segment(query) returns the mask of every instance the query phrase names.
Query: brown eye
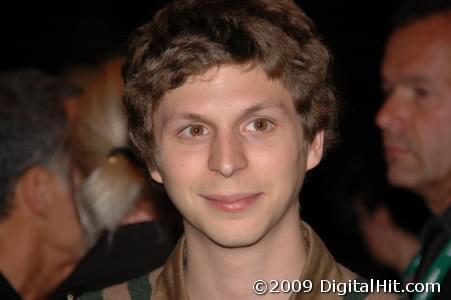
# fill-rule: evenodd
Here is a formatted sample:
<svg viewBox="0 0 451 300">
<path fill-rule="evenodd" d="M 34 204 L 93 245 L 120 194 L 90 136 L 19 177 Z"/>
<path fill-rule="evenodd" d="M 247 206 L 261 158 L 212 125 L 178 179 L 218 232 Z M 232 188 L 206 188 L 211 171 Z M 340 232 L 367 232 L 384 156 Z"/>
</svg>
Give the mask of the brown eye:
<svg viewBox="0 0 451 300">
<path fill-rule="evenodd" d="M 189 126 L 189 131 L 191 136 L 200 136 L 204 134 L 204 127 L 199 125 Z"/>
<path fill-rule="evenodd" d="M 260 118 L 261 119 L 256 119 L 249 123 L 245 128 L 246 131 L 255 131 L 253 132 L 260 131 L 266 131 L 272 128 L 274 125 L 272 122 L 266 119 Z"/>
<path fill-rule="evenodd" d="M 414 91 L 414 95 L 418 98 L 424 98 L 428 96 L 429 96 L 429 91 L 427 89 L 420 87 L 416 87 L 412 90 Z"/>
<path fill-rule="evenodd" d="M 260 120 L 256 120 L 254 126 L 256 130 L 258 130 L 262 131 L 268 128 L 268 121 L 263 119 L 258 119 Z"/>
<path fill-rule="evenodd" d="M 180 135 L 186 138 L 201 137 L 207 135 L 209 132 L 209 130 L 205 127 L 199 124 L 196 124 L 185 127 L 180 133 Z"/>
<path fill-rule="evenodd" d="M 256 121 L 255 122 L 255 129 L 260 130 L 265 130 L 269 127 L 269 123 L 268 120 L 261 119 Z"/>
</svg>

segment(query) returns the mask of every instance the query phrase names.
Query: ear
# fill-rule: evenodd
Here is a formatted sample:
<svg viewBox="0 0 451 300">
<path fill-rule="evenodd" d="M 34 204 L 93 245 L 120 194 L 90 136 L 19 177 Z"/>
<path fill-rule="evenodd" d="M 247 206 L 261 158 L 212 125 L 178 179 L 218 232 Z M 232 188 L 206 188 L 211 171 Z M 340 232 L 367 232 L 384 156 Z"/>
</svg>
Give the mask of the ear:
<svg viewBox="0 0 451 300">
<path fill-rule="evenodd" d="M 23 203 L 31 213 L 39 218 L 47 218 L 50 212 L 53 194 L 51 188 L 52 181 L 51 178 L 52 174 L 45 168 L 40 166 L 35 166 L 26 171 L 21 177 L 18 188 L 19 188 L 23 197 Z"/>
<path fill-rule="evenodd" d="M 157 169 L 159 168 L 154 166 L 149 168 L 149 172 L 151 176 L 152 179 L 158 183 L 163 184 L 163 180 L 160 171 Z"/>
<path fill-rule="evenodd" d="M 318 165 L 321 160 L 323 154 L 324 140 L 324 132 L 325 131 L 321 130 L 315 136 L 313 140 L 307 149 L 308 153 L 307 156 L 307 160 L 306 169 L 308 170 L 312 169 Z"/>
</svg>

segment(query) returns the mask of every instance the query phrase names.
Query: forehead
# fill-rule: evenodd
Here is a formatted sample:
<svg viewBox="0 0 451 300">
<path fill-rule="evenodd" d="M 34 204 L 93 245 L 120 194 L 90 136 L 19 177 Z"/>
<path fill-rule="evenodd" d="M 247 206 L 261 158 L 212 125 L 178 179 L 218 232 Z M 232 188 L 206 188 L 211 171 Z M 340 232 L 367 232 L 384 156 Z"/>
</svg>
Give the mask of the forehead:
<svg viewBox="0 0 451 300">
<path fill-rule="evenodd" d="M 246 109 L 253 105 L 272 104 L 290 109 L 294 109 L 294 105 L 290 94 L 287 89 L 283 87 L 279 80 L 271 80 L 261 68 L 257 66 L 251 68 L 239 65 L 225 65 L 209 69 L 206 73 L 188 78 L 187 82 L 180 87 L 169 91 L 163 95 L 159 106 L 156 113 L 160 112 L 164 114 L 168 117 L 175 112 L 189 110 L 196 113 L 206 113 L 218 111 L 225 112 L 229 111 Z"/>
<path fill-rule="evenodd" d="M 450 78 L 450 68 L 443 66 L 449 66 L 451 62 L 451 13 L 432 16 L 401 28 L 397 30 L 391 35 L 386 48 L 383 67 L 383 77 L 388 80 L 406 76 L 426 76 L 444 78 Z"/>
</svg>

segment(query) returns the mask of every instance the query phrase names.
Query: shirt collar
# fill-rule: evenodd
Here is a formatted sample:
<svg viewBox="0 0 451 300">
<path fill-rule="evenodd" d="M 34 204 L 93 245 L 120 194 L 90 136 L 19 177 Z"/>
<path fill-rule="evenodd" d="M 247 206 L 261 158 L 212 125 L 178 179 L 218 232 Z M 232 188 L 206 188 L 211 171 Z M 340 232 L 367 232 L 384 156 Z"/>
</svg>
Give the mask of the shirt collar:
<svg viewBox="0 0 451 300">
<path fill-rule="evenodd" d="M 338 282 L 347 280 L 352 278 L 350 270 L 347 275 L 344 272 L 344 268 L 339 265 L 334 259 L 318 236 L 308 224 L 301 222 L 301 226 L 306 244 L 307 252 L 305 264 L 300 277 L 301 280 L 311 280 L 313 283 L 313 288 L 311 292 L 305 293 L 292 294 L 290 300 L 322 299 L 324 295 L 320 293 L 320 280 L 335 280 Z M 186 256 L 186 241 L 185 236 L 182 236 L 167 261 L 162 272 L 154 284 L 152 297 L 156 299 L 173 299 L 188 300 L 183 273 Z"/>
</svg>

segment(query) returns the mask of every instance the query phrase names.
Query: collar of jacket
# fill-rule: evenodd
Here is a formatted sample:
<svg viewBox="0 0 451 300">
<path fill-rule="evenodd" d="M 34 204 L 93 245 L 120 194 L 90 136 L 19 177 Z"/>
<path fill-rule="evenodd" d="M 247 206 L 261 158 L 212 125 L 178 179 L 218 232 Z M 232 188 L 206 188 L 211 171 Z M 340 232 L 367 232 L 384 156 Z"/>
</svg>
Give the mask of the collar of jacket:
<svg viewBox="0 0 451 300">
<path fill-rule="evenodd" d="M 321 280 L 334 280 L 337 282 L 344 282 L 356 278 L 356 275 L 336 262 L 319 237 L 307 223 L 301 222 L 302 231 L 306 242 L 307 254 L 305 264 L 300 277 L 300 280 L 310 279 L 313 283 L 313 287 L 312 292 L 292 294 L 289 300 L 326 299 L 342 299 L 335 294 L 330 294 L 320 293 L 320 284 Z M 177 244 L 173 252 L 167 261 L 162 272 L 156 281 L 152 289 L 152 299 L 173 299 L 188 300 L 189 298 L 186 291 L 183 272 L 186 253 L 186 241 L 184 235 Z"/>
</svg>

